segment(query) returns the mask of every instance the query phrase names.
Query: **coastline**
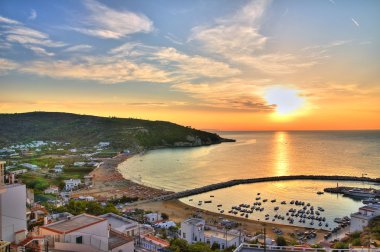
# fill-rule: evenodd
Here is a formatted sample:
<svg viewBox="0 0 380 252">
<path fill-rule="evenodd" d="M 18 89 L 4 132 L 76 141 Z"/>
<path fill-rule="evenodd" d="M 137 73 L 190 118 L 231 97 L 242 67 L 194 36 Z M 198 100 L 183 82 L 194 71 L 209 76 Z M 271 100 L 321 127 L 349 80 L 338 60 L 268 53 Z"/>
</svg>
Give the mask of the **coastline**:
<svg viewBox="0 0 380 252">
<path fill-rule="evenodd" d="M 139 184 L 133 181 L 124 178 L 118 169 L 118 165 L 134 155 L 120 154 L 112 158 L 103 160 L 103 164 L 90 173 L 93 177 L 93 187 L 77 191 L 73 193 L 73 197 L 84 195 L 89 195 L 101 200 L 108 200 L 112 198 L 118 198 L 124 195 L 128 197 L 138 197 L 140 200 L 151 199 L 156 197 L 173 193 L 173 192 L 163 190 Z M 161 201 L 135 202 L 129 207 L 134 208 L 140 208 L 149 211 L 154 211 L 162 213 L 167 213 L 173 221 L 179 223 L 185 219 L 194 216 L 195 214 L 200 215 L 205 219 L 208 224 L 213 225 L 221 218 L 225 218 L 236 222 L 241 223 L 240 230 L 253 234 L 262 231 L 264 224 L 269 235 L 276 238 L 276 234 L 272 230 L 272 228 L 280 228 L 284 233 L 284 235 L 290 238 L 290 234 L 298 230 L 310 230 L 307 228 L 277 223 L 271 223 L 248 219 L 213 212 L 194 207 L 186 204 L 178 199 Z M 322 240 L 327 231 L 317 229 L 317 236 L 316 241 Z"/>
<path fill-rule="evenodd" d="M 145 186 L 124 178 L 118 169 L 118 165 L 134 155 L 120 154 L 112 158 L 103 159 L 103 163 L 89 174 L 93 176 L 93 184 L 91 188 L 86 188 L 73 192 L 72 197 L 77 197 L 81 195 L 92 196 L 99 200 L 108 200 L 114 198 L 119 198 L 123 196 L 132 197 L 137 197 L 141 200 L 149 199 L 164 195 L 171 194 L 172 192 Z"/>
<path fill-rule="evenodd" d="M 272 223 L 242 218 L 234 216 L 226 215 L 205 210 L 194 207 L 186 204 L 177 199 L 172 200 L 135 203 L 132 208 L 139 208 L 148 211 L 164 213 L 168 214 L 171 220 L 177 223 L 179 223 L 186 219 L 195 215 L 199 215 L 206 220 L 206 223 L 215 226 L 220 220 L 220 218 L 231 220 L 242 224 L 237 228 L 247 233 L 254 234 L 263 230 L 264 226 L 266 227 L 267 234 L 273 238 L 277 236 L 272 229 L 274 228 L 278 228 L 282 230 L 285 237 L 291 238 L 290 233 L 302 230 L 311 230 L 310 228 L 300 227 L 277 223 Z M 328 231 L 316 229 L 317 235 L 314 241 L 319 241 L 324 239 L 323 236 L 328 233 Z"/>
</svg>

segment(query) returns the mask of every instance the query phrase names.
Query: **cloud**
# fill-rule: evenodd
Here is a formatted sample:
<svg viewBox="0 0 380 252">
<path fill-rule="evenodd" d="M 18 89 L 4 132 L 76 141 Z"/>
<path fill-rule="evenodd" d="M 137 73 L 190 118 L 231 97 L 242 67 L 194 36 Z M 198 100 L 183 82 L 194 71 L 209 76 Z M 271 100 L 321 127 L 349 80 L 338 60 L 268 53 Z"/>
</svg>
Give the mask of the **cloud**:
<svg viewBox="0 0 380 252">
<path fill-rule="evenodd" d="M 266 54 L 254 57 L 241 55 L 236 57 L 235 60 L 245 64 L 253 67 L 265 73 L 277 75 L 275 74 L 289 74 L 294 73 L 302 69 L 311 67 L 319 63 L 315 60 L 310 60 L 300 61 L 298 57 L 292 54 L 280 53 L 275 53 L 273 54 Z"/>
<path fill-rule="evenodd" d="M 84 58 L 76 62 L 74 61 L 35 61 L 29 62 L 23 66 L 20 70 L 24 72 L 60 79 L 68 78 L 69 79 L 94 80 L 110 84 L 131 81 L 138 81 L 162 83 L 171 81 L 170 77 L 166 72 L 148 64 L 137 64 L 127 60 L 121 59 L 94 57 Z"/>
<path fill-rule="evenodd" d="M 359 27 L 360 26 L 358 22 L 353 18 L 351 18 L 351 20 L 356 27 Z"/>
<path fill-rule="evenodd" d="M 31 50 L 35 53 L 41 56 L 54 56 L 55 54 L 51 52 L 46 51 L 45 49 L 40 47 L 27 45 L 25 47 Z"/>
<path fill-rule="evenodd" d="M 172 34 L 170 33 L 168 33 L 168 34 L 164 36 L 167 39 L 171 42 L 178 45 L 183 45 L 183 42 L 178 38 Z"/>
<path fill-rule="evenodd" d="M 37 17 L 37 12 L 33 9 L 32 8 L 29 16 L 28 19 L 31 20 L 35 20 Z"/>
<path fill-rule="evenodd" d="M 329 0 L 329 2 L 335 5 L 336 4 L 334 0 Z"/>
<path fill-rule="evenodd" d="M 119 39 L 127 36 L 131 34 L 140 32 L 147 33 L 153 31 L 153 22 L 143 14 L 139 14 L 126 10 L 115 10 L 94 0 L 85 0 L 84 4 L 89 13 L 89 14 L 86 18 L 82 19 L 83 27 L 73 27 L 70 29 L 88 35 L 108 39 Z"/>
<path fill-rule="evenodd" d="M 253 1 L 243 7 L 231 16 L 219 19 L 217 19 L 213 25 L 199 26 L 192 28 L 192 34 L 190 37 L 190 41 L 194 40 L 200 42 L 208 51 L 220 54 L 228 57 L 232 54 L 237 54 L 235 53 L 243 54 L 252 53 L 263 48 L 267 40 L 267 38 L 259 33 L 258 28 L 258 23 L 270 1 L 259 0 L 261 1 Z"/>
<path fill-rule="evenodd" d="M 223 62 L 217 61 L 209 58 L 196 55 L 191 56 L 180 52 L 173 48 L 170 47 L 161 49 L 154 54 L 153 58 L 159 60 L 164 64 L 174 64 L 172 65 L 178 69 L 176 70 L 180 76 L 182 74 L 188 75 L 191 79 L 197 78 L 201 76 L 212 78 L 230 77 L 241 73 L 239 69 L 234 68 L 227 64 Z"/>
<path fill-rule="evenodd" d="M 18 66 L 18 64 L 10 60 L 2 58 L 0 58 L 0 75 L 4 75 L 5 74 L 9 71 L 17 68 Z"/>
<path fill-rule="evenodd" d="M 34 29 L 29 28 L 25 26 L 20 22 L 1 17 L 0 22 L 5 23 L 3 26 L 4 31 L 0 33 L 8 42 L 14 42 L 25 45 L 26 44 L 31 44 L 49 47 L 60 47 L 65 45 L 65 43 L 57 41 L 54 41 L 50 39 L 48 34 L 39 31 Z"/>
<path fill-rule="evenodd" d="M 93 46 L 85 44 L 81 44 L 77 45 L 71 46 L 65 49 L 64 51 L 67 52 L 79 52 L 88 51 L 92 49 L 93 47 Z"/>
<path fill-rule="evenodd" d="M 181 83 L 173 85 L 171 89 L 187 93 L 200 101 L 198 104 L 202 106 L 232 110 L 246 110 L 256 112 L 269 112 L 274 110 L 274 106 L 266 103 L 258 94 L 256 84 L 247 84 L 245 81 L 237 79 L 230 79 L 220 83 L 202 83 L 198 84 L 188 83 Z"/>
<path fill-rule="evenodd" d="M 18 21 L 14 20 L 1 16 L 0 17 L 0 23 L 13 24 L 20 24 Z"/>
<path fill-rule="evenodd" d="M 113 57 L 122 58 L 126 57 L 134 59 L 138 61 L 148 61 L 160 68 L 164 68 L 177 78 L 183 81 L 204 77 L 209 78 L 217 78 L 230 77 L 241 73 L 239 69 L 232 67 L 226 63 L 198 55 L 189 55 L 181 52 L 171 47 L 163 47 L 149 46 L 139 43 L 129 42 L 131 43 L 126 43 L 118 47 L 114 48 L 109 52 Z"/>
<path fill-rule="evenodd" d="M 273 52 L 269 53 L 265 51 L 269 37 L 264 36 L 260 31 L 261 22 L 271 1 L 258 0 L 260 1 L 252 1 L 242 7 L 232 15 L 222 18 L 216 19 L 213 25 L 198 26 L 193 28 L 189 41 L 193 41 L 200 44 L 210 54 L 216 54 L 223 57 L 226 62 L 239 67 L 243 71 L 251 73 L 253 69 L 265 74 L 275 75 L 282 74 L 290 74 L 312 66 L 318 63 L 316 58 L 308 57 L 301 57 L 292 53 L 280 52 L 281 53 Z"/>
</svg>

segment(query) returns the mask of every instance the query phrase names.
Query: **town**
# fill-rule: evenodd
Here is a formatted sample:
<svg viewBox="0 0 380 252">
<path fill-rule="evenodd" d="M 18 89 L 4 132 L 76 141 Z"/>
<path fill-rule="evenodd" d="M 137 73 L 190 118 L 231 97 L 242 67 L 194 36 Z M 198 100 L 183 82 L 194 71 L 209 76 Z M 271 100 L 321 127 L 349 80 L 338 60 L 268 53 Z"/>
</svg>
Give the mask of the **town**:
<svg viewBox="0 0 380 252">
<path fill-rule="evenodd" d="M 94 147 L 76 147 L 68 143 L 44 141 L 33 141 L 28 143 L 9 146 L 0 150 L 0 177 L 0 251 L 122 251 L 126 252 L 139 251 L 231 251 L 290 250 L 317 251 L 344 250 L 357 251 L 365 249 L 379 252 L 380 229 L 380 204 L 374 200 L 359 208 L 357 212 L 351 214 L 349 218 L 341 220 L 342 224 L 333 233 L 315 228 L 300 228 L 293 232 L 287 232 L 285 226 L 271 226 L 262 221 L 261 228 L 254 231 L 243 227 L 239 220 L 223 214 L 215 214 L 212 219 L 202 209 L 189 209 L 187 217 L 182 219 L 176 218 L 169 211 L 155 211 L 139 208 L 139 202 L 170 193 L 165 191 L 150 190 L 131 184 L 132 190 L 119 190 L 114 188 L 109 191 L 102 185 L 107 194 L 103 194 L 93 189 L 100 183 L 93 171 L 103 169 L 109 161 L 121 154 L 112 149 L 109 142 L 100 142 Z M 133 153 L 129 150 L 124 150 L 122 154 L 127 156 Z M 244 209 L 244 205 L 233 209 Z"/>
</svg>

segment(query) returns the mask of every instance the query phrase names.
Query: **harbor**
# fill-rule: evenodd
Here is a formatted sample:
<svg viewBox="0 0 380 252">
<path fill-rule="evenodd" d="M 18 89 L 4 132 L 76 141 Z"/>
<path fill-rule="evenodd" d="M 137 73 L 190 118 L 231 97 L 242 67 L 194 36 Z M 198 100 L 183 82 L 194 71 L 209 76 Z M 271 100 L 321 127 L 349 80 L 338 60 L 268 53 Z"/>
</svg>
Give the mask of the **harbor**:
<svg viewBox="0 0 380 252">
<path fill-rule="evenodd" d="M 364 205 L 362 200 L 343 196 L 342 194 L 321 193 L 325 187 L 331 187 L 337 182 L 331 181 L 317 181 L 297 180 L 293 181 L 274 182 L 255 184 L 245 184 L 190 196 L 180 199 L 181 202 L 200 209 L 214 212 L 223 215 L 258 221 L 266 223 L 272 223 L 295 226 L 306 228 L 319 229 L 325 230 L 334 234 L 348 226 L 350 222 L 350 214 L 356 212 L 358 208 Z M 341 184 L 347 187 L 353 187 L 364 186 L 359 182 L 341 182 Z M 380 189 L 378 185 L 368 183 L 366 188 L 375 187 Z"/>
</svg>

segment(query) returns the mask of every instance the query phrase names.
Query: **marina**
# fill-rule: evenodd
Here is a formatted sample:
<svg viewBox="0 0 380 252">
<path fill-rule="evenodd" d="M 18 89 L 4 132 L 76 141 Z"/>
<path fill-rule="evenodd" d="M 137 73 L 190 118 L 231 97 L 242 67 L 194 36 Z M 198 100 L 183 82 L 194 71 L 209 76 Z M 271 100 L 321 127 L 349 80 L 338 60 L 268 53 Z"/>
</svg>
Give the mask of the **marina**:
<svg viewBox="0 0 380 252">
<path fill-rule="evenodd" d="M 201 209 L 242 218 L 260 221 L 311 228 L 321 229 L 336 232 L 345 227 L 349 224 L 349 214 L 356 212 L 359 207 L 364 205 L 361 200 L 330 193 L 318 194 L 315 192 L 322 191 L 325 187 L 336 185 L 336 181 L 317 181 L 298 180 L 294 181 L 287 181 L 239 185 L 227 188 L 212 191 L 213 199 L 212 203 L 205 204 L 207 200 L 210 196 L 210 192 L 203 193 L 187 197 L 180 199 L 183 203 L 194 206 L 194 202 L 203 202 L 196 206 Z M 379 186 L 371 183 L 355 182 L 340 182 L 341 186 L 354 187 L 375 188 L 380 189 Z M 261 197 L 257 197 L 259 192 Z"/>
</svg>

